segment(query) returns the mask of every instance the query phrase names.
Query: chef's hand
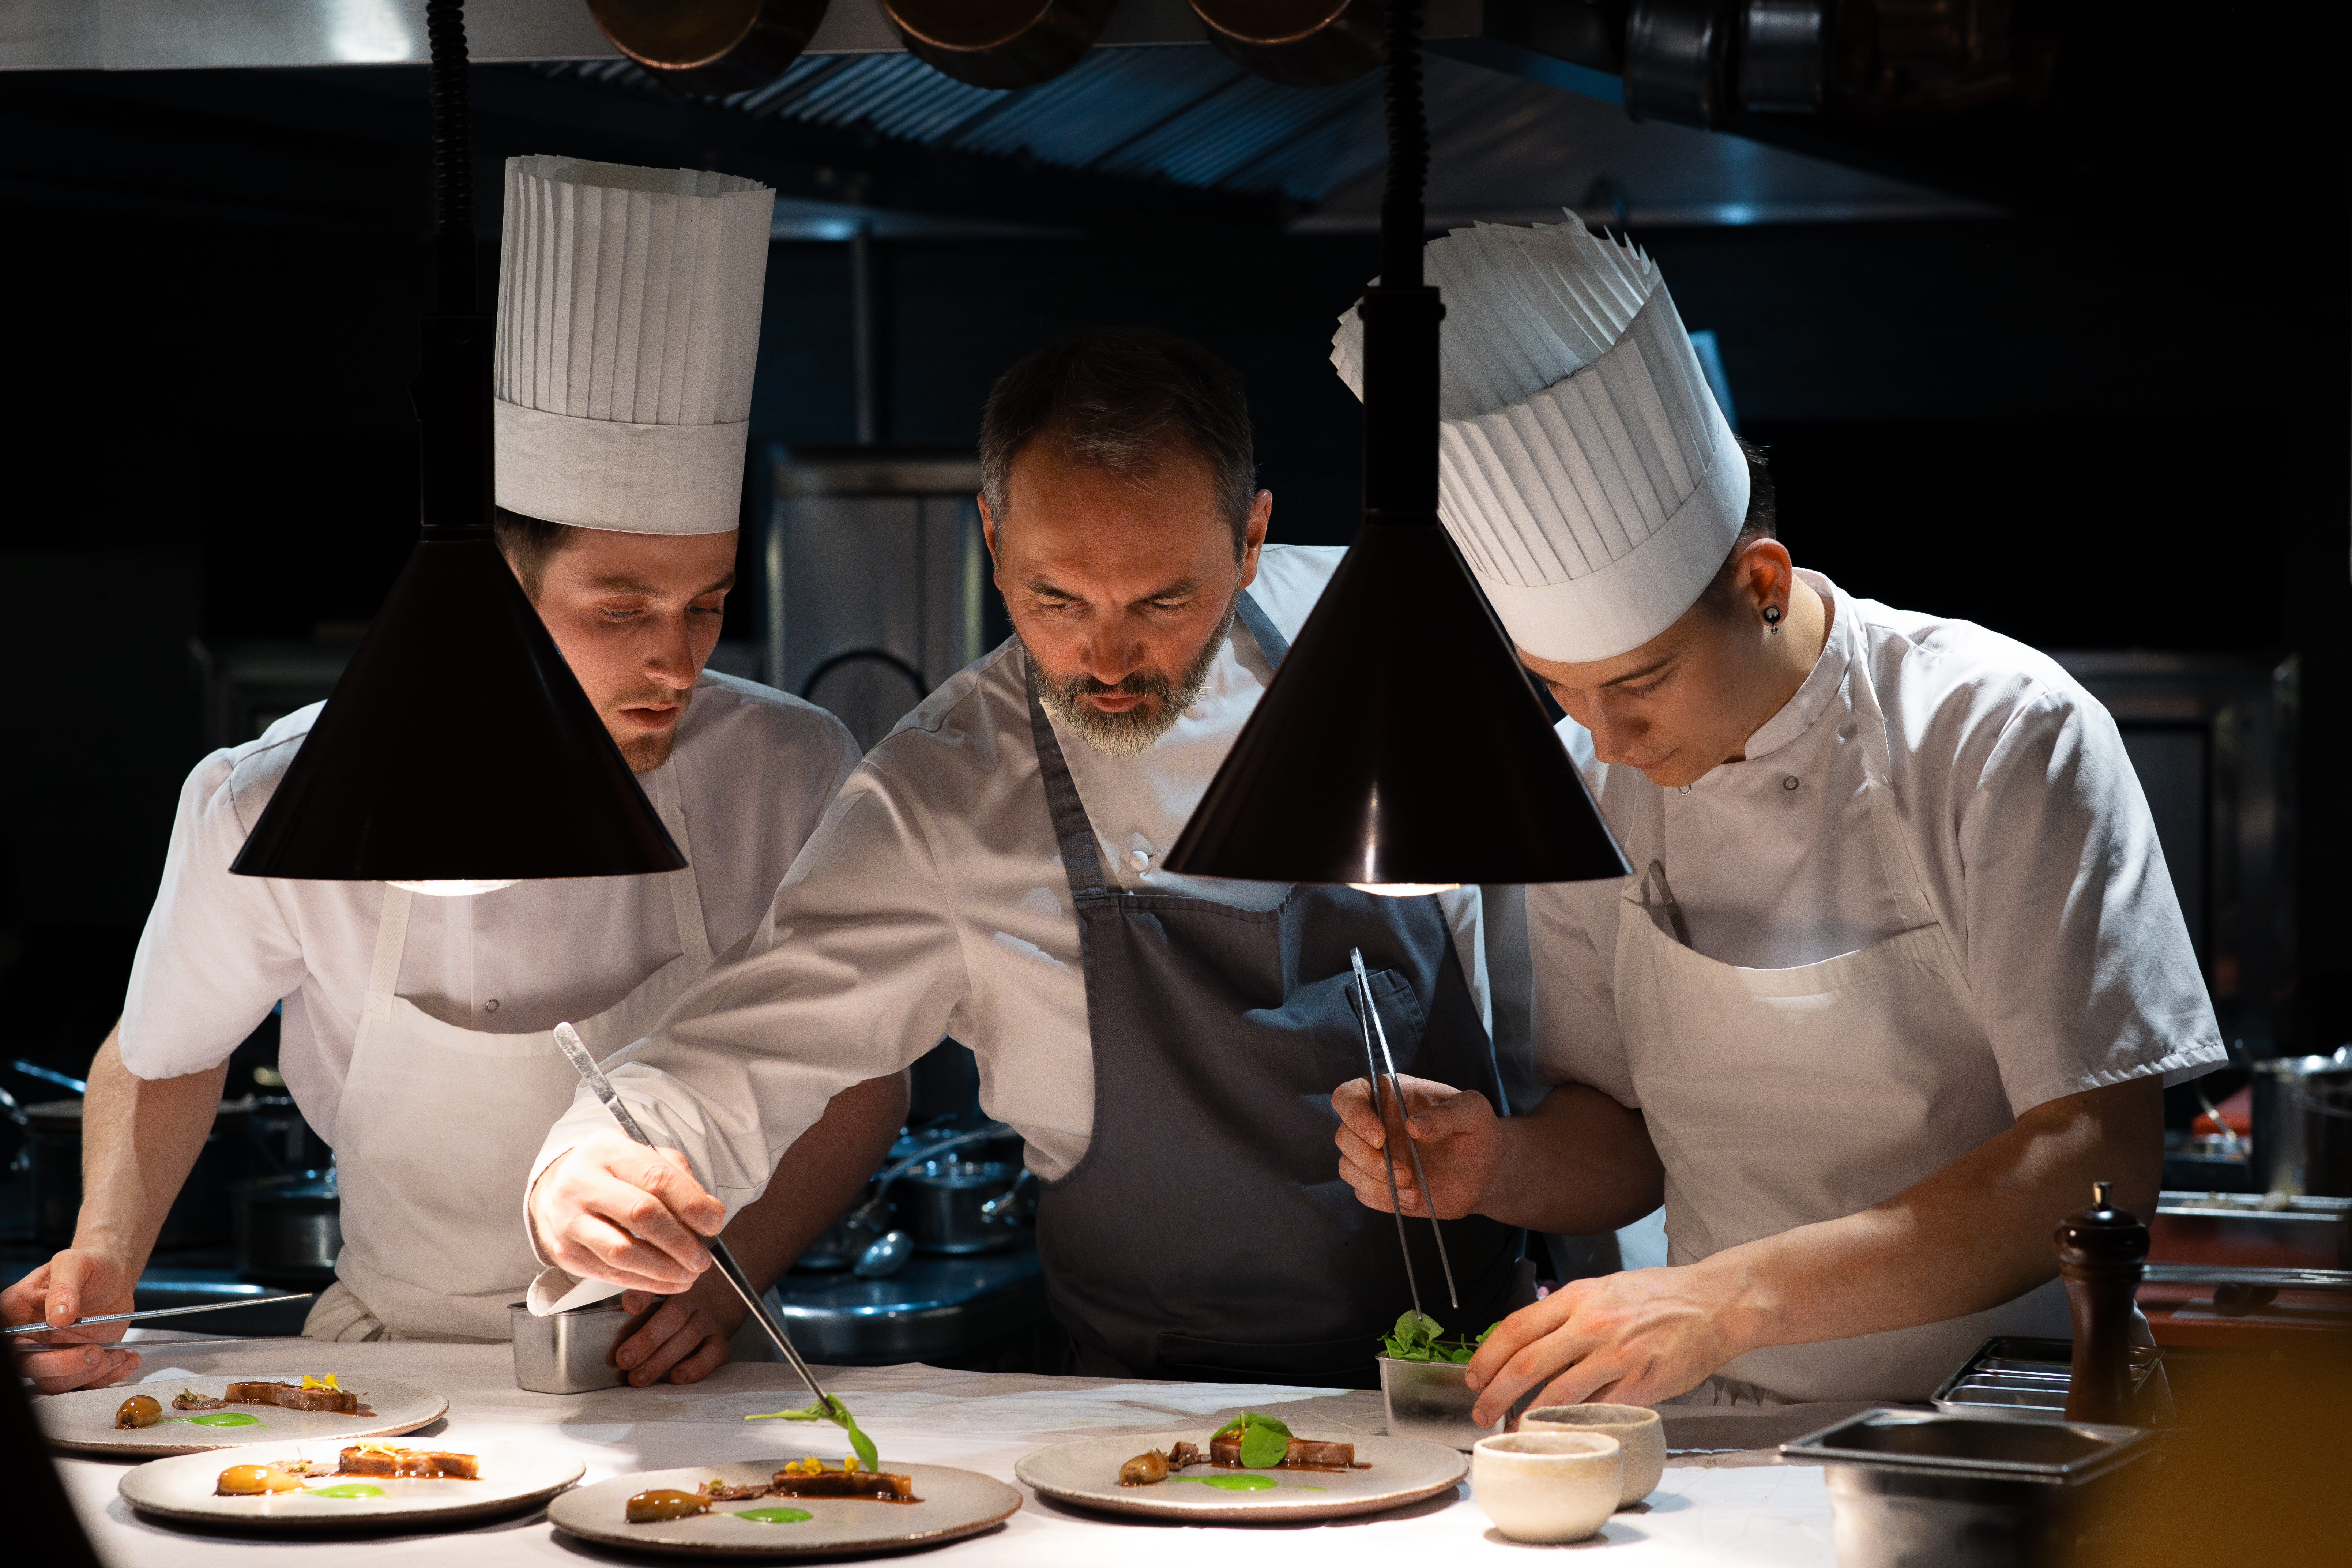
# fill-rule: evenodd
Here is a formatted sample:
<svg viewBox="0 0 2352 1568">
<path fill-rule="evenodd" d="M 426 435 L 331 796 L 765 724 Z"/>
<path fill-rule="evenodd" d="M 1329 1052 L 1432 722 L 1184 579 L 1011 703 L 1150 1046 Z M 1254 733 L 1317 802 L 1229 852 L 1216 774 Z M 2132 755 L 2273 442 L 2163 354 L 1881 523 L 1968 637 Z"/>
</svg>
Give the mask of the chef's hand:
<svg viewBox="0 0 2352 1568">
<path fill-rule="evenodd" d="M 645 1387 L 665 1377 L 677 1385 L 698 1381 L 732 1358 L 730 1340 L 747 1314 L 740 1300 L 716 1271 L 705 1273 L 686 1294 L 664 1300 L 650 1293 L 631 1289 L 621 1298 L 624 1310 L 633 1315 L 658 1308 L 614 1349 L 614 1362 L 634 1386 Z"/>
<path fill-rule="evenodd" d="M 1728 1326 L 1742 1315 L 1720 1272 L 1695 1266 L 1650 1268 L 1569 1282 L 1497 1325 L 1467 1365 L 1466 1381 L 1479 1394 L 1473 1419 L 1483 1426 L 1499 1418 L 1529 1389 L 1549 1380 L 1538 1405 L 1594 1402 L 1649 1405 L 1696 1386 L 1752 1344 L 1735 1338 Z"/>
<path fill-rule="evenodd" d="M 616 1131 L 593 1135 L 566 1151 L 545 1168 L 530 1194 L 528 1210 L 534 1236 L 548 1260 L 576 1276 L 662 1295 L 684 1295 L 711 1263 L 703 1237 L 718 1234 L 724 1220 L 723 1206 L 698 1185 L 684 1155 L 674 1150 L 648 1148 Z"/>
<path fill-rule="evenodd" d="M 111 1255 L 94 1248 L 67 1248 L 0 1293 L 0 1321 L 9 1326 L 38 1321 L 62 1326 L 88 1317 L 133 1310 L 135 1274 Z M 47 1342 L 70 1344 L 72 1348 L 45 1353 L 6 1352 L 19 1359 L 15 1372 L 32 1380 L 44 1394 L 105 1385 L 128 1376 L 142 1364 L 138 1352 L 115 1347 L 126 1326 L 118 1322 L 58 1335 L 41 1336 Z"/>
<path fill-rule="evenodd" d="M 1441 1219 L 1459 1217 L 1474 1211 L 1495 1181 L 1504 1158 L 1503 1126 L 1484 1095 L 1425 1079 L 1399 1076 L 1408 1118 L 1402 1128 L 1419 1149 L 1422 1166 L 1434 1193 L 1435 1211 Z M 1360 1078 L 1344 1083 L 1331 1098 L 1342 1121 L 1334 1137 L 1341 1153 L 1339 1172 L 1365 1205 L 1386 1213 L 1391 1208 L 1382 1151 L 1393 1150 L 1398 1206 L 1410 1216 L 1431 1212 L 1415 1177 L 1411 1151 L 1398 1143 L 1399 1109 L 1384 1080 L 1381 1100 L 1387 1120 L 1374 1110 L 1369 1084 Z"/>
</svg>

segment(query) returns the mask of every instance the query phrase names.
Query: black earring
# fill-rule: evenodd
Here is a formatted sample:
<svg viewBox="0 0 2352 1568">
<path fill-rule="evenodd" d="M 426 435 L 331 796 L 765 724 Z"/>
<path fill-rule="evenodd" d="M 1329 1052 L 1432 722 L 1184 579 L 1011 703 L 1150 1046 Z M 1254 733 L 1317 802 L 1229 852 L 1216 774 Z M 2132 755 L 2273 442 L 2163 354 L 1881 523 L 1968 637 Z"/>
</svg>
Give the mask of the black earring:
<svg viewBox="0 0 2352 1568">
<path fill-rule="evenodd" d="M 1780 635 L 1781 628 L 1782 611 L 1778 605 L 1768 605 L 1762 612 L 1762 617 L 1771 635 Z"/>
</svg>

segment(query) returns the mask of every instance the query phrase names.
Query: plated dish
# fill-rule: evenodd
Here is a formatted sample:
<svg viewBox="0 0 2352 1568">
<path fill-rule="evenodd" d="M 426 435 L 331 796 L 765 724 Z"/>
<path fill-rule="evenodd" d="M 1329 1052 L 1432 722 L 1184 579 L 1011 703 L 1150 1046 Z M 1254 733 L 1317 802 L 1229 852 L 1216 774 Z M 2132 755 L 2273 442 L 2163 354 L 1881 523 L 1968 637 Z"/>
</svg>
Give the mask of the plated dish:
<svg viewBox="0 0 2352 1568">
<path fill-rule="evenodd" d="M 263 1531 L 467 1520 L 515 1511 L 560 1492 L 581 1479 L 584 1468 L 576 1458 L 501 1441 L 462 1445 L 463 1453 L 373 1444 L 278 1443 L 246 1446 L 230 1454 L 203 1451 L 158 1459 L 125 1472 L 118 1487 L 128 1506 L 143 1514 L 218 1527 L 235 1525 Z"/>
<path fill-rule="evenodd" d="M 834 1468 L 787 1475 L 776 1458 L 636 1473 L 575 1489 L 553 1500 L 548 1520 L 556 1529 L 586 1541 L 657 1554 L 687 1556 L 781 1556 L 877 1552 L 927 1546 L 992 1528 L 1021 1508 L 1021 1495 L 1016 1489 L 977 1472 L 937 1465 L 887 1464 L 880 1475 Z M 663 1518 L 653 1495 L 669 1494 L 675 1512 Z M 848 1478 L 862 1473 L 872 1479 L 863 1489 L 850 1488 Z M 857 1489 L 859 1496 L 821 1495 L 837 1489 Z"/>
<path fill-rule="evenodd" d="M 75 1391 L 37 1400 L 34 1409 L 51 1444 L 69 1451 L 118 1456 L 188 1454 L 250 1445 L 296 1442 L 318 1446 L 322 1458 L 329 1444 L 409 1433 L 440 1417 L 449 1407 L 446 1396 L 415 1385 L 379 1378 L 337 1376 L 331 1373 L 261 1378 L 168 1377 L 141 1384 Z"/>
<path fill-rule="evenodd" d="M 1202 1426 L 1149 1435 L 1082 1439 L 1037 1450 L 1017 1462 L 1015 1476 L 1042 1495 L 1102 1511 L 1202 1521 L 1283 1523 L 1378 1512 L 1451 1491 L 1467 1472 L 1467 1458 L 1454 1448 L 1410 1439 L 1312 1431 L 1263 1439 L 1264 1453 L 1242 1454 L 1243 1442 L 1221 1441 L 1218 1429 Z M 1154 1466 L 1129 1467 L 1158 1452 L 1165 1479 L 1140 1481 Z M 1240 1463 L 1219 1462 L 1219 1451 L 1228 1449 Z M 1260 1457 L 1271 1462 L 1252 1467 L 1245 1460 Z"/>
</svg>

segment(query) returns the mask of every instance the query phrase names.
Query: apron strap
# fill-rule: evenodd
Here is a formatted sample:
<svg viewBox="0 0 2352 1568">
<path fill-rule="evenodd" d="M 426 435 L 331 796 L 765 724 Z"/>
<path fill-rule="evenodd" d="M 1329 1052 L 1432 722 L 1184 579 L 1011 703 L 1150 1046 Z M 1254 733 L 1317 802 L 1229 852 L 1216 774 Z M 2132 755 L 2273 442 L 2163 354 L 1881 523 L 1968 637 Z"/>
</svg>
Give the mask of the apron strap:
<svg viewBox="0 0 2352 1568">
<path fill-rule="evenodd" d="M 383 901 L 370 973 L 367 1007 L 382 1006 L 373 999 L 394 996 L 403 962 L 410 911 L 415 895 L 411 890 L 386 883 L 383 891 Z"/>
<path fill-rule="evenodd" d="M 1286 655 L 1290 645 L 1250 594 L 1245 589 L 1239 596 L 1237 608 L 1240 619 L 1256 642 L 1270 666 L 1278 667 Z"/>
<path fill-rule="evenodd" d="M 1066 878 L 1076 898 L 1104 891 L 1105 883 L 1096 836 L 1070 773 L 1063 751 L 1038 695 L 1038 673 L 1024 649 L 1030 721 L 1046 799 Z M 1249 594 L 1244 590 L 1236 602 L 1239 616 L 1270 662 L 1278 666 L 1289 645 Z"/>
</svg>

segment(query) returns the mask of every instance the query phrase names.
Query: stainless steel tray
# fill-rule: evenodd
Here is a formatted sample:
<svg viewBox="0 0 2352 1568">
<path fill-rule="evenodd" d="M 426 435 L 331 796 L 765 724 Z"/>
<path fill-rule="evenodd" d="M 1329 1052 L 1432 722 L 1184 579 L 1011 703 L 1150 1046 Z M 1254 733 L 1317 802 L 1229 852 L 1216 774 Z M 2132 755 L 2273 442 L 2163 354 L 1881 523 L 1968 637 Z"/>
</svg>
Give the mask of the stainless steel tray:
<svg viewBox="0 0 2352 1568">
<path fill-rule="evenodd" d="M 1937 1410 L 1948 1415 L 2061 1423 L 2071 1381 L 2072 1343 L 2068 1341 L 2016 1336 L 1995 1336 L 1983 1343 L 1936 1389 L 1931 1400 Z M 2131 1352 L 2136 1393 L 2161 1363 L 2161 1352 L 2154 1347 L 2132 1346 Z"/>
<path fill-rule="evenodd" d="M 1961 1415 L 1887 1408 L 1870 1411 L 1780 1447 L 1785 1458 L 1830 1465 L 1850 1464 L 1979 1479 L 2073 1486 L 2104 1474 L 2143 1452 L 2157 1441 L 2157 1433 L 2138 1428 L 2087 1423 L 2019 1424 L 1972 1412 Z"/>
</svg>

